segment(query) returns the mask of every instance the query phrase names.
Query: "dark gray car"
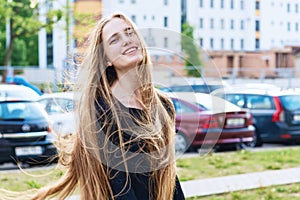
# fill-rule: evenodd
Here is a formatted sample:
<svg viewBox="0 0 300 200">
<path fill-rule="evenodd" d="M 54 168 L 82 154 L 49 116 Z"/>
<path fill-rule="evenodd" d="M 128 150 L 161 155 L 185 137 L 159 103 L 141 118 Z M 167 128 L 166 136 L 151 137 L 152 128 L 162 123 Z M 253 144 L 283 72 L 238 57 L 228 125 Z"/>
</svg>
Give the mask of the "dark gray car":
<svg viewBox="0 0 300 200">
<path fill-rule="evenodd" d="M 26 101 L 18 101 L 0 101 L 0 163 L 11 162 L 25 162 L 32 165 L 48 163 L 55 161 L 55 156 L 57 153 L 56 147 L 52 143 L 55 139 L 51 128 L 47 114 L 38 102 Z"/>
<path fill-rule="evenodd" d="M 250 110 L 253 116 L 253 124 L 256 128 L 256 133 L 257 141 L 256 146 L 262 146 L 263 142 L 274 143 L 283 143 L 288 144 L 300 142 L 300 93 L 278 89 L 252 89 L 232 88 L 221 92 L 216 91 L 212 94 L 221 97 L 243 108 L 251 109 Z"/>
</svg>

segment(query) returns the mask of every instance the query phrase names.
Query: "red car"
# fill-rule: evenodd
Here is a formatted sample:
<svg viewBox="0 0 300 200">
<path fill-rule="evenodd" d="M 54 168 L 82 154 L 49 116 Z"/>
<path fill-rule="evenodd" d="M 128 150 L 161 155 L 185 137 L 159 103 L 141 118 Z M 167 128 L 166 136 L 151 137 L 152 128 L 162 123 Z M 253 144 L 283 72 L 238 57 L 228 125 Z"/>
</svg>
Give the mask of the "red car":
<svg viewBox="0 0 300 200">
<path fill-rule="evenodd" d="M 223 99 L 211 96 L 212 95 L 196 93 L 191 95 L 196 95 L 196 98 L 192 98 L 186 93 L 180 93 L 181 98 L 172 94 L 171 99 L 174 105 L 176 112 L 176 137 L 175 146 L 176 152 L 184 152 L 187 150 L 195 150 L 201 147 L 201 148 L 210 149 L 225 145 L 232 145 L 240 148 L 242 145 L 254 146 L 251 144 L 255 144 L 255 129 L 252 123 L 252 117 L 249 111 L 240 108 Z"/>
</svg>

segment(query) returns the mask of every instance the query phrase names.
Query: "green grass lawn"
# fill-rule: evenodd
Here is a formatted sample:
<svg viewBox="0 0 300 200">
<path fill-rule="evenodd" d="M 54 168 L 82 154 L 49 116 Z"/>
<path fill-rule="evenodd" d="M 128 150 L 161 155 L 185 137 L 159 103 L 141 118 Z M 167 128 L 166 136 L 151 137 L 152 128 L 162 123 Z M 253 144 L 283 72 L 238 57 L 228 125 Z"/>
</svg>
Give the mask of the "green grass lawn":
<svg viewBox="0 0 300 200">
<path fill-rule="evenodd" d="M 252 151 L 245 150 L 232 152 L 212 153 L 206 155 L 187 158 L 181 158 L 177 160 L 177 164 L 178 176 L 181 181 L 214 177 L 263 171 L 268 170 L 274 170 L 297 167 L 300 167 L 300 147 L 292 147 L 284 149 L 276 150 Z M 0 188 L 1 188 L 13 191 L 23 191 L 28 189 L 39 188 L 58 179 L 64 174 L 63 170 L 56 168 L 56 164 L 51 167 L 40 170 L 30 169 L 7 171 L 0 171 Z M 295 199 L 300 199 L 300 184 L 291 184 L 293 185 L 277 186 L 247 191 L 235 192 L 222 195 L 190 198 L 192 200 L 204 199 L 221 200 L 248 200 L 256 199 L 260 200 Z"/>
<path fill-rule="evenodd" d="M 186 199 L 188 200 L 299 200 L 300 198 L 300 183 L 288 185 L 275 186 L 269 187 L 252 190 L 233 192 L 225 194 L 219 195 L 215 195 L 203 197 L 196 197 Z"/>
<path fill-rule="evenodd" d="M 180 180 L 183 181 L 213 177 L 226 176 L 226 175 L 241 174 L 252 172 L 258 172 L 268 170 L 273 170 L 289 168 L 300 166 L 300 147 L 285 148 L 287 149 L 277 150 L 251 151 L 244 150 L 240 151 L 216 153 L 207 154 L 203 156 L 199 156 L 190 158 L 177 159 L 178 175 Z"/>
</svg>

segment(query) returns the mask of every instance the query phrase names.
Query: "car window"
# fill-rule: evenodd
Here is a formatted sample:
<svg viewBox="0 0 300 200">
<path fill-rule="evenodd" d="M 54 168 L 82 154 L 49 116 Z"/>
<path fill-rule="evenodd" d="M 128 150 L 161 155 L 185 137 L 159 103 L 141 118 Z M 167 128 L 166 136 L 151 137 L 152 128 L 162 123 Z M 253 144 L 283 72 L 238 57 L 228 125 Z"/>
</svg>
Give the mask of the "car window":
<svg viewBox="0 0 300 200">
<path fill-rule="evenodd" d="M 179 114 L 188 113 L 194 113 L 195 111 L 195 110 L 182 102 L 174 99 L 172 99 L 173 104 L 175 108 L 176 113 L 181 113 Z"/>
<path fill-rule="evenodd" d="M 0 104 L 0 118 L 5 120 L 6 119 L 35 119 L 45 117 L 44 111 L 43 110 L 40 106 L 40 105 L 35 102 L 6 102 Z"/>
<path fill-rule="evenodd" d="M 68 99 L 55 99 L 52 98 L 48 99 L 44 99 L 39 101 L 48 114 L 60 113 L 64 113 L 73 111 L 73 101 Z"/>
<path fill-rule="evenodd" d="M 253 109 L 273 109 L 274 107 L 272 101 L 273 98 L 269 96 L 259 95 L 247 95 L 245 96 L 246 100 L 246 108 Z"/>
<path fill-rule="evenodd" d="M 291 111 L 300 110 L 300 95 L 288 95 L 286 96 L 281 96 L 279 97 L 284 108 Z"/>
<path fill-rule="evenodd" d="M 226 94 L 225 97 L 225 99 L 234 104 L 240 107 L 244 107 L 245 104 L 244 97 L 242 94 Z"/>
<path fill-rule="evenodd" d="M 182 86 L 184 85 L 180 86 L 174 86 L 170 87 L 172 92 L 192 92 L 193 90 L 193 89 L 190 85 Z"/>
</svg>

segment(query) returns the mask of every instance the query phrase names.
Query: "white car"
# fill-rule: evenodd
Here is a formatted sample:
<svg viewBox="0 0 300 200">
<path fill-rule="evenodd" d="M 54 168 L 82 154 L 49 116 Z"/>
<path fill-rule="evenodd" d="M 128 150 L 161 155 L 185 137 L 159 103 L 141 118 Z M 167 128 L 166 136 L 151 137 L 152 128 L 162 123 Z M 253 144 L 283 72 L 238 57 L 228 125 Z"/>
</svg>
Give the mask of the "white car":
<svg viewBox="0 0 300 200">
<path fill-rule="evenodd" d="M 51 93 L 42 95 L 38 101 L 46 111 L 48 113 L 49 117 L 52 122 L 53 128 L 56 133 L 62 135 L 66 135 L 75 133 L 76 127 L 74 111 L 74 93 L 72 92 L 58 92 L 56 93 Z"/>
</svg>

